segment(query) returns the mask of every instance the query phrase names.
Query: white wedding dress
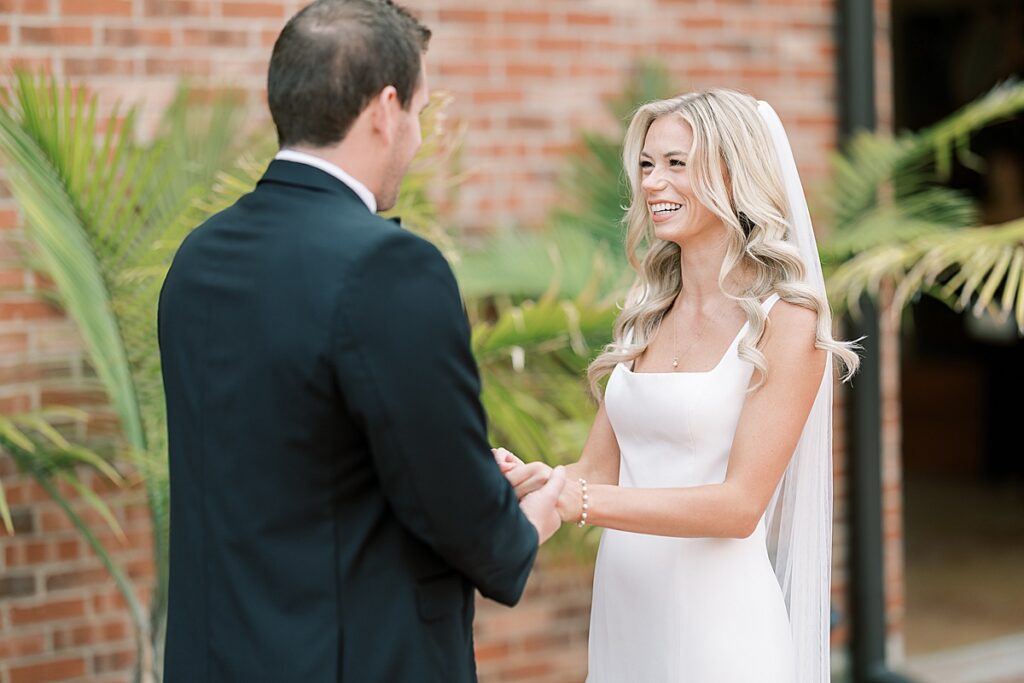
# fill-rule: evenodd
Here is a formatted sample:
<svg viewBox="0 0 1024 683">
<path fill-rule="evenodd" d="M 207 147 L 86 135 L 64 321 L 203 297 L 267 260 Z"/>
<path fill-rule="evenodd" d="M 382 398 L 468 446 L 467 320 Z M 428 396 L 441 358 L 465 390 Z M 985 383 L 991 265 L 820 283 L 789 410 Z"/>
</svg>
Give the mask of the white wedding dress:
<svg viewBox="0 0 1024 683">
<path fill-rule="evenodd" d="M 782 592 L 768 557 L 764 518 L 747 539 L 674 538 L 604 529 L 596 565 L 590 630 L 588 683 L 793 683 L 796 678 L 793 639 Z M 745 324 L 715 368 L 706 372 L 635 373 L 620 363 L 609 378 L 605 396 L 606 410 L 621 450 L 619 486 L 646 488 L 687 487 L 719 483 L 725 479 L 730 449 L 754 366 L 737 358 L 738 342 L 747 329 Z M 768 311 L 778 298 L 775 294 L 762 304 Z"/>
</svg>

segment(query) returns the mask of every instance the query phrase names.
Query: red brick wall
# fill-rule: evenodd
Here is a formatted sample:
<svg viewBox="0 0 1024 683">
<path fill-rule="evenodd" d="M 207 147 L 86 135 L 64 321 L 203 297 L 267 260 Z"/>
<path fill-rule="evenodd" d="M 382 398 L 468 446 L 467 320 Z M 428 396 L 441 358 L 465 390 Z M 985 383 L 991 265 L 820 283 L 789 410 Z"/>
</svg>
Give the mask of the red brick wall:
<svg viewBox="0 0 1024 683">
<path fill-rule="evenodd" d="M 465 161 L 474 176 L 464 185 L 454 218 L 464 225 L 494 227 L 521 221 L 540 223 L 557 199 L 556 177 L 564 154 L 583 128 L 613 129 L 602 102 L 622 88 L 630 64 L 638 58 L 655 58 L 667 64 L 680 91 L 724 84 L 772 101 L 792 130 L 797 159 L 808 180 L 822 177 L 835 138 L 833 0 L 723 0 L 698 4 L 657 0 L 576 0 L 498 0 L 487 4 L 452 0 L 414 0 L 409 3 L 435 31 L 429 58 L 432 85 L 455 93 L 454 112 L 471 126 Z M 184 73 L 250 91 L 254 105 L 260 104 L 270 46 L 284 19 L 302 4 L 296 1 L 182 0 L 0 0 L 0 61 L 47 66 L 55 73 L 84 81 L 112 101 L 116 98 L 145 102 L 154 116 L 170 96 L 172 84 Z"/>
<path fill-rule="evenodd" d="M 452 223 L 468 230 L 507 229 L 519 224 L 540 225 L 559 200 L 556 178 L 581 129 L 617 130 L 603 103 L 622 89 L 636 58 L 655 58 L 666 64 L 679 91 L 712 86 L 737 87 L 772 102 L 789 128 L 806 186 L 812 191 L 825 176 L 836 132 L 834 0 L 712 0 L 696 3 L 667 0 L 555 0 L 407 0 L 435 32 L 428 60 L 431 86 L 453 93 L 452 114 L 469 125 L 463 164 L 469 174 L 451 211 Z M 117 99 L 144 104 L 144 128 L 154 123 L 180 76 L 191 75 L 210 85 L 240 88 L 249 94 L 254 121 L 265 121 L 263 87 L 270 47 L 284 20 L 305 3 L 298 0 L 0 0 L 0 64 L 37 65 L 93 88 L 108 108 Z M 128 627 L 114 590 L 76 534 L 59 523 L 55 508 L 34 485 L 12 476 L 10 462 L 0 458 L 0 466 L 21 531 L 13 538 L 0 536 L 0 683 L 69 679 L 124 681 L 133 655 Z M 480 670 L 485 681 L 559 682 L 583 679 L 591 570 L 561 566 L 544 568 L 532 577 L 525 603 L 514 612 L 482 602 L 477 627 Z M 0 183 L 0 409 L 6 412 L 54 403 L 54 392 L 89 390 L 82 350 L 68 321 L 35 300 L 36 279 L 17 265 L 17 209 Z M 899 546 L 898 389 L 890 378 L 886 383 L 887 468 L 887 531 L 890 535 L 890 591 L 897 637 L 902 600 Z M 133 573 L 147 577 L 148 531 L 138 492 L 108 496 L 134 543 L 117 551 Z M 880 90 L 888 84 L 887 0 L 875 0 L 879 10 Z M 837 523 L 836 596 L 844 594 L 842 522 Z M 842 453 L 837 451 L 837 512 L 843 510 Z M 891 97 L 880 97 L 882 120 L 888 120 Z"/>
<path fill-rule="evenodd" d="M 136 656 L 130 624 L 123 599 L 85 542 L 43 490 L 33 482 L 12 478 L 6 488 L 17 531 L 13 537 L 0 536 L 0 679 L 4 683 L 30 683 L 60 680 L 88 680 L 97 683 L 125 683 Z M 122 543 L 102 524 L 95 513 L 84 512 L 106 547 L 112 550 L 117 560 L 139 588 L 139 597 L 145 604 L 152 581 L 151 538 L 147 509 L 136 491 L 115 491 L 90 476 L 91 487 L 102 494 L 119 519 L 127 539 Z M 11 471 L 9 460 L 0 463 L 5 483 Z"/>
<path fill-rule="evenodd" d="M 556 560 L 546 559 L 532 572 L 522 602 L 512 609 L 478 598 L 474 633 L 478 671 L 482 683 L 528 682 L 533 683 L 583 683 L 587 669 L 587 643 L 593 570 L 591 565 L 564 557 Z"/>
</svg>

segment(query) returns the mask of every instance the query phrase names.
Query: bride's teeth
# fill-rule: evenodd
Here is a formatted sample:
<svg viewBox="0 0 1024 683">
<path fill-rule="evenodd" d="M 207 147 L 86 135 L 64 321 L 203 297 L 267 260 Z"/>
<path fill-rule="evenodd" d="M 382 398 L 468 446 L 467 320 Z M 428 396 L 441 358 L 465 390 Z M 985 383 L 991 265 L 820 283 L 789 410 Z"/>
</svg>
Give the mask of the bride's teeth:
<svg viewBox="0 0 1024 683">
<path fill-rule="evenodd" d="M 656 213 L 666 211 L 674 211 L 680 209 L 681 205 L 669 203 L 659 203 L 651 206 L 652 212 Z"/>
</svg>

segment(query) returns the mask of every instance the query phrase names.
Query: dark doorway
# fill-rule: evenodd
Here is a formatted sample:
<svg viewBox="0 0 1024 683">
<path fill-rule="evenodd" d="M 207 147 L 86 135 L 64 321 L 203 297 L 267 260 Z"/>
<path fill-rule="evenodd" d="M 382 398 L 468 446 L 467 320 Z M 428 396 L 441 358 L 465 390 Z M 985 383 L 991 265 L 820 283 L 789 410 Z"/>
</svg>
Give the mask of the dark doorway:
<svg viewBox="0 0 1024 683">
<path fill-rule="evenodd" d="M 926 682 L 1024 680 L 1024 345 L 1013 323 L 957 313 L 935 300 L 924 296 L 908 311 L 903 329 L 901 374 L 906 563 L 905 648 L 911 671 Z M 1009 78 L 1024 79 L 1024 0 L 893 0 L 895 128 L 917 130 L 934 123 Z M 994 224 L 1024 217 L 1024 116 L 991 127 L 971 139 L 971 155 L 960 160 L 949 183 L 970 193 L 979 202 L 983 223 Z M 971 679 L 957 673 L 957 662 L 973 671 Z M 992 678 L 986 679 L 978 667 L 993 666 Z M 1005 676 L 1016 664 L 1021 678 Z"/>
</svg>

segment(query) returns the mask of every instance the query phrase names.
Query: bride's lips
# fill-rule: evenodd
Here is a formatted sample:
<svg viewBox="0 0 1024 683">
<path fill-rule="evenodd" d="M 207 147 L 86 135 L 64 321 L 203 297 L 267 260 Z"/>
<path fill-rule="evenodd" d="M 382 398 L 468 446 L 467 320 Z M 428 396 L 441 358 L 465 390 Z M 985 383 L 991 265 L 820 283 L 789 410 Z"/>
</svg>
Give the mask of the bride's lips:
<svg viewBox="0 0 1024 683">
<path fill-rule="evenodd" d="M 683 210 L 684 206 L 678 202 L 660 201 L 648 201 L 648 207 L 651 218 L 654 223 L 659 223 L 669 221 L 678 213 Z M 663 211 L 659 212 L 655 211 L 655 207 L 658 207 L 662 205 L 670 205 L 678 207 L 675 211 Z"/>
</svg>

